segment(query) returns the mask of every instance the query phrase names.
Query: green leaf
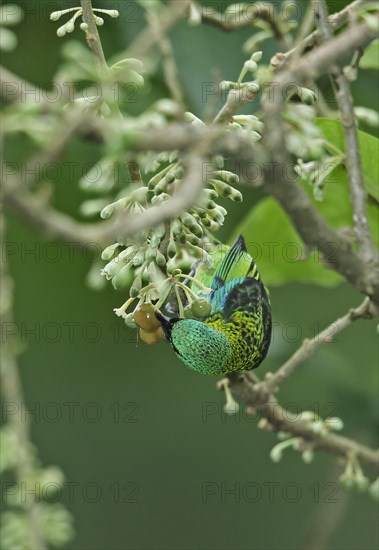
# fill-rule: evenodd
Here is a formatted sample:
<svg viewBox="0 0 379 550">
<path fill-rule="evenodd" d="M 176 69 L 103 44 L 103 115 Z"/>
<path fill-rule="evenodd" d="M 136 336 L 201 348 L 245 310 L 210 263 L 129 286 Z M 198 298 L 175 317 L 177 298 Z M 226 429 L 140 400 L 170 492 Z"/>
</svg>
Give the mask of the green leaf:
<svg viewBox="0 0 379 550">
<path fill-rule="evenodd" d="M 368 194 L 372 196 L 375 200 L 379 202 L 378 170 L 379 162 L 379 140 L 373 136 L 362 131 L 358 130 L 358 136 L 360 148 L 362 167 L 364 179 L 364 185 Z M 342 151 L 345 151 L 345 144 L 343 131 L 341 122 L 339 120 L 322 118 L 317 118 L 316 123 L 323 133 L 326 140 L 330 142 Z M 330 177 L 336 177 L 333 171 Z"/>
<path fill-rule="evenodd" d="M 245 237 L 248 250 L 253 256 L 258 265 L 264 283 L 270 286 L 281 285 L 293 281 L 318 284 L 324 286 L 334 286 L 343 280 L 341 276 L 323 266 L 322 261 L 317 253 L 312 251 L 306 259 L 301 259 L 307 252 L 304 244 L 296 231 L 287 215 L 273 198 L 268 198 L 263 200 L 256 206 L 252 210 L 236 229 L 230 241 L 231 244 L 240 233 Z"/>
<path fill-rule="evenodd" d="M 359 67 L 365 69 L 379 69 L 379 38 L 370 43 L 366 49 L 359 63 Z"/>
</svg>

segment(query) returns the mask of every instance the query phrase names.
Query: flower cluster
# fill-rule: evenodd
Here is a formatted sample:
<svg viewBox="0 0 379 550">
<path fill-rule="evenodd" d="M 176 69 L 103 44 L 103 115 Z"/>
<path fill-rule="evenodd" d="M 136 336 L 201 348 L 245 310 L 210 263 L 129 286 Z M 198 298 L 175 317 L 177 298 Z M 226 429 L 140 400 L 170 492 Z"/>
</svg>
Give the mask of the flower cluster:
<svg viewBox="0 0 379 550">
<path fill-rule="evenodd" d="M 76 21 L 79 17 L 83 16 L 83 9 L 80 6 L 57 11 L 51 13 L 50 18 L 53 22 L 59 20 L 61 16 L 70 13 L 75 13 L 67 22 L 57 29 L 57 36 L 62 37 L 68 33 L 72 33 L 74 30 Z M 105 14 L 113 18 L 117 18 L 119 16 L 119 12 L 116 10 L 93 8 L 95 22 L 97 26 L 101 26 L 104 24 L 104 20 L 101 16 L 95 15 L 98 13 Z M 81 30 L 86 31 L 88 30 L 88 26 L 83 20 L 80 26 Z"/>
</svg>

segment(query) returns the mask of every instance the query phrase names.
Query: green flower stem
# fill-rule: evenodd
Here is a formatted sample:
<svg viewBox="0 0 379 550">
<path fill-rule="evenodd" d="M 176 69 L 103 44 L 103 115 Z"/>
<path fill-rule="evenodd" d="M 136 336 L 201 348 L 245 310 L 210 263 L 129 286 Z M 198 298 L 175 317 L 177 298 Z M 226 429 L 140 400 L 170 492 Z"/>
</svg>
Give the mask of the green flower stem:
<svg viewBox="0 0 379 550">
<path fill-rule="evenodd" d="M 198 299 L 198 297 L 194 291 L 188 287 L 183 283 L 179 281 L 175 281 L 175 284 L 182 289 L 187 293 L 191 295 L 196 299 Z"/>
<path fill-rule="evenodd" d="M 209 293 L 211 289 L 203 284 L 194 277 L 190 275 L 181 273 L 176 275 L 175 276 L 175 277 L 187 279 L 191 281 L 195 284 L 206 293 Z"/>
<path fill-rule="evenodd" d="M 181 288 L 184 292 L 189 302 L 192 302 L 193 300 L 193 296 L 197 301 L 198 297 L 192 290 L 182 283 L 177 281 L 176 284 L 177 287 Z"/>
<path fill-rule="evenodd" d="M 326 149 L 330 152 L 335 154 L 337 156 L 335 157 L 339 157 L 343 158 L 345 156 L 343 151 L 342 151 L 336 146 L 332 143 L 326 140 L 322 140 L 322 143 L 325 149 Z"/>
<path fill-rule="evenodd" d="M 273 447 L 270 454 L 271 457 L 274 462 L 279 462 L 280 459 L 281 461 L 283 451 L 289 447 L 294 447 L 296 444 L 300 439 L 299 437 L 291 437 L 290 439 L 286 439 L 282 441 Z"/>
<path fill-rule="evenodd" d="M 114 311 L 117 316 L 121 316 L 125 315 L 126 311 L 131 304 L 132 304 L 135 299 L 136 301 L 136 297 L 131 297 L 120 307 L 119 308 L 115 308 Z"/>
<path fill-rule="evenodd" d="M 174 289 L 177 301 L 179 310 L 179 315 L 182 319 L 183 318 L 185 317 L 183 305 L 179 294 L 177 286 L 175 284 Z"/>
<path fill-rule="evenodd" d="M 246 67 L 244 66 L 243 66 L 239 75 L 237 82 L 238 85 L 241 84 L 248 71 Z"/>
<path fill-rule="evenodd" d="M 168 296 L 171 289 L 171 288 L 168 284 L 166 290 L 164 290 L 162 295 L 161 297 L 155 305 L 156 309 L 160 309 L 166 300 Z M 168 281 L 168 279 L 167 279 L 161 284 L 167 283 Z"/>
</svg>

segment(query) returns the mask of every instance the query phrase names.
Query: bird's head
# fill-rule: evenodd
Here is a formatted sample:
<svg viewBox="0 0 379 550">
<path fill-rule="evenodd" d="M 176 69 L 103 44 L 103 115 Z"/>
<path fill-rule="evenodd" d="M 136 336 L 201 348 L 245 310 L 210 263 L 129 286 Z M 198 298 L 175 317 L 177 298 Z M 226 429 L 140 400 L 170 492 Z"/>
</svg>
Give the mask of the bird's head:
<svg viewBox="0 0 379 550">
<path fill-rule="evenodd" d="M 203 374 L 214 375 L 221 375 L 227 371 L 227 365 L 231 358 L 232 352 L 231 347 L 225 335 L 221 332 L 201 321 L 192 319 L 167 318 L 157 313 L 156 316 L 161 323 L 166 337 L 181 360 L 190 368 Z"/>
</svg>

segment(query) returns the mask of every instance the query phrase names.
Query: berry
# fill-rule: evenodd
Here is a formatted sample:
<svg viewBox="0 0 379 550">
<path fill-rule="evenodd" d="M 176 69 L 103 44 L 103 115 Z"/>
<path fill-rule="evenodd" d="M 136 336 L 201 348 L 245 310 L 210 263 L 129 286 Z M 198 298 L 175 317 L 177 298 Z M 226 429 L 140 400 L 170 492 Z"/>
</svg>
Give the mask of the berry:
<svg viewBox="0 0 379 550">
<path fill-rule="evenodd" d="M 149 345 L 159 342 L 164 336 L 163 328 L 159 327 L 156 330 L 152 331 L 147 331 L 143 329 L 140 329 L 139 333 L 141 340 L 145 343 Z"/>
<path fill-rule="evenodd" d="M 193 313 L 191 308 L 192 307 L 187 305 L 184 309 L 184 317 L 187 318 L 193 318 Z"/>
<path fill-rule="evenodd" d="M 196 301 L 191 305 L 191 309 L 193 314 L 196 318 L 204 318 L 208 316 L 209 315 L 211 310 L 211 306 L 209 302 L 205 299 L 200 299 Z"/>
<path fill-rule="evenodd" d="M 137 307 L 134 313 L 134 320 L 137 325 L 141 329 L 146 332 L 153 332 L 162 326 L 155 315 L 155 309 L 153 305 L 149 303 L 144 303 Z"/>
</svg>

